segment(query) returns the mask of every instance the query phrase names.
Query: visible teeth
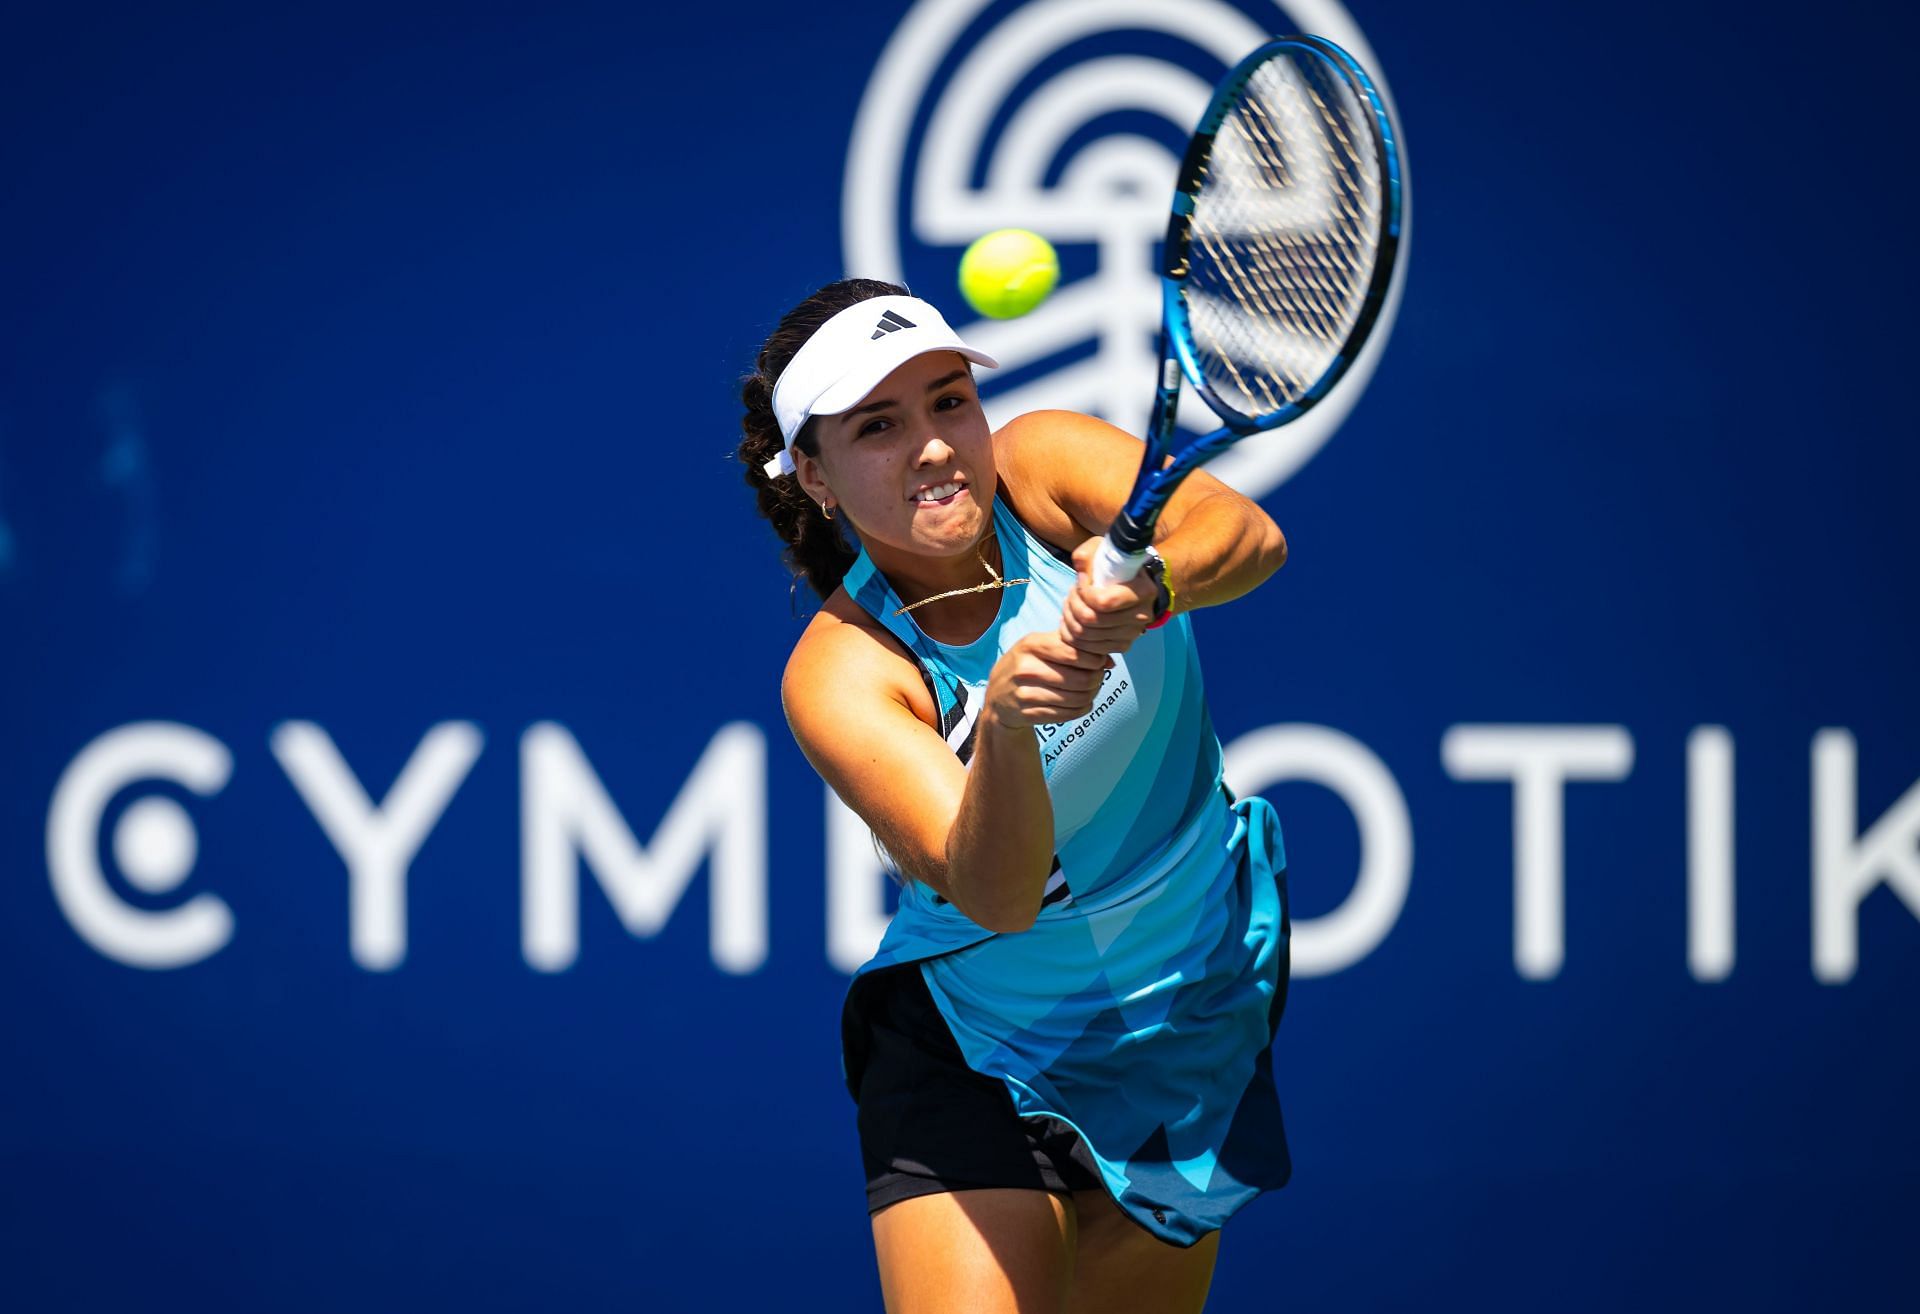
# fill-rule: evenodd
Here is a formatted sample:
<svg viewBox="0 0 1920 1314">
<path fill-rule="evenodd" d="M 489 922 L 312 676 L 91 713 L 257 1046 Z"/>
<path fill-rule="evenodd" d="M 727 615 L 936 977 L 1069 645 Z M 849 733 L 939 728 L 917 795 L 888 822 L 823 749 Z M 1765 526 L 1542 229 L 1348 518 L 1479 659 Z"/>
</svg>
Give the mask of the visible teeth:
<svg viewBox="0 0 1920 1314">
<path fill-rule="evenodd" d="M 925 501 L 939 500 L 949 496 L 958 491 L 961 486 L 956 482 L 950 482 L 929 489 L 919 495 L 918 500 Z"/>
</svg>

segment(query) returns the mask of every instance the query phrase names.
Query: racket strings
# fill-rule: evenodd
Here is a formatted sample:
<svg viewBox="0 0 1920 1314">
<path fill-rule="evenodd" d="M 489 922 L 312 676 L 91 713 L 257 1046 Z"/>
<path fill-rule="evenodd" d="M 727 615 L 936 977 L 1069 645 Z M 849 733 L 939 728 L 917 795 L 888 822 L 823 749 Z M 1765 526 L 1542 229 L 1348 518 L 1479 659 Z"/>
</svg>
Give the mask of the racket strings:
<svg viewBox="0 0 1920 1314">
<path fill-rule="evenodd" d="M 1310 55 L 1281 54 L 1258 69 L 1221 123 L 1194 204 L 1187 300 L 1196 354 L 1209 383 L 1225 403 L 1250 416 L 1269 414 L 1301 399 L 1332 368 L 1358 319 L 1378 261 L 1383 203 L 1379 151 L 1359 96 L 1343 77 Z"/>
<path fill-rule="evenodd" d="M 1258 165 L 1260 178 L 1268 187 L 1286 186 L 1289 213 L 1275 214 L 1276 223 L 1240 225 L 1249 260 L 1230 265 L 1232 276 L 1243 277 L 1251 264 L 1268 305 L 1320 340 L 1335 345 L 1343 330 L 1341 307 L 1352 293 L 1353 251 L 1360 239 L 1350 187 L 1324 185 L 1330 171 L 1322 167 L 1316 180 L 1323 184 L 1306 195 L 1285 165 L 1284 133 L 1262 100 L 1250 97 L 1229 123 Z M 1310 127 L 1314 139 L 1297 152 L 1319 162 L 1352 157 L 1350 147 L 1343 153 L 1325 130 L 1330 125 L 1341 140 L 1336 121 L 1328 125 L 1324 99 L 1305 87 L 1320 114 L 1301 114 L 1297 96 L 1282 102 L 1274 95 L 1299 89 L 1270 76 L 1265 92 L 1292 110 L 1293 127 Z M 1311 380 L 1292 379 L 1292 391 Z M 1231 249 L 1223 241 L 1215 249 Z M 1313 241 L 1315 235 L 1331 240 Z"/>
</svg>

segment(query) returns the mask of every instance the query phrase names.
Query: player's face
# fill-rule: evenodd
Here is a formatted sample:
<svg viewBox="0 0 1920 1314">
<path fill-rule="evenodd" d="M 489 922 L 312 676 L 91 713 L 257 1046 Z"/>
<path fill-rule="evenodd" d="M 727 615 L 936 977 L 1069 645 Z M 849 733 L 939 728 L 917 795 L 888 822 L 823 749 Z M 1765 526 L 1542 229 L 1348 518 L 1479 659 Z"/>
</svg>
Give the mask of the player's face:
<svg viewBox="0 0 1920 1314">
<path fill-rule="evenodd" d="M 966 360 L 954 352 L 932 352 L 911 359 L 892 372 L 858 406 L 843 414 L 818 417 L 821 477 L 838 514 L 847 515 L 870 550 L 876 543 L 920 555 L 947 556 L 968 553 L 989 527 L 996 484 L 991 434 Z"/>
</svg>

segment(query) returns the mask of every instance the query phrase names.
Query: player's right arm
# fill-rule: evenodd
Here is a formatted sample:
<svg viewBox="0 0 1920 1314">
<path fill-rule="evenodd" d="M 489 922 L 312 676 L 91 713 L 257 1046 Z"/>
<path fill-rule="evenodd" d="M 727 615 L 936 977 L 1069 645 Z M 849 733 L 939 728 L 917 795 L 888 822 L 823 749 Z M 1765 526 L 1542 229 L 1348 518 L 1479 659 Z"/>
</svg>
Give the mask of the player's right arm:
<svg viewBox="0 0 1920 1314">
<path fill-rule="evenodd" d="M 782 685 L 783 704 L 796 741 L 820 775 L 875 832 L 903 872 L 924 882 L 977 924 L 994 931 L 1023 931 L 1036 917 L 1053 858 L 1053 817 L 1033 725 L 1085 716 L 1109 659 L 1070 648 L 1053 631 L 1025 636 L 995 663 L 969 763 L 965 766 L 930 724 L 933 713 L 913 661 L 864 628 L 822 615 L 808 630 L 789 661 Z"/>
</svg>

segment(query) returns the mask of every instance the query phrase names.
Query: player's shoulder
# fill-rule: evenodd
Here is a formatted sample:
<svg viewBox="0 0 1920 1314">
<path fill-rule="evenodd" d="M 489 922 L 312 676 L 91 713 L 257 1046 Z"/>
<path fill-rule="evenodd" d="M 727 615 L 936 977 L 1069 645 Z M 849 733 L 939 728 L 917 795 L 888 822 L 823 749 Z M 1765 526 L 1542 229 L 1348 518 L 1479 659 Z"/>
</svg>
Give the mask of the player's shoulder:
<svg viewBox="0 0 1920 1314">
<path fill-rule="evenodd" d="M 891 677 L 903 673 L 911 675 L 911 658 L 893 636 L 841 589 L 836 589 L 807 624 L 788 659 L 783 676 L 783 693 L 794 690 L 806 694 L 818 688 L 833 689 L 837 681 L 852 675 Z"/>
<path fill-rule="evenodd" d="M 1118 496 L 1116 479 L 1129 479 L 1140 461 L 1140 440 L 1098 417 L 1068 410 L 1038 410 L 1015 417 L 994 433 L 996 467 L 1028 526 L 1051 542 L 1073 549 L 1089 534 L 1103 531 L 1114 509 L 1106 504 Z"/>
<path fill-rule="evenodd" d="M 918 664 L 904 646 L 841 589 L 835 590 L 809 622 L 789 656 L 782 676 L 781 693 L 787 716 L 797 735 L 803 734 L 817 717 L 831 716 L 838 724 L 858 715 L 863 704 L 871 708 L 889 701 L 904 704 L 924 721 L 938 718 L 918 673 Z"/>
<path fill-rule="evenodd" d="M 1070 461 L 1077 454 L 1084 454 L 1089 444 L 1102 445 L 1118 440 L 1137 443 L 1129 434 L 1099 417 L 1068 410 L 1046 409 L 1023 413 L 1004 424 L 994 435 L 996 458 L 1005 457 L 1021 465 L 1042 469 L 1062 459 Z"/>
</svg>

